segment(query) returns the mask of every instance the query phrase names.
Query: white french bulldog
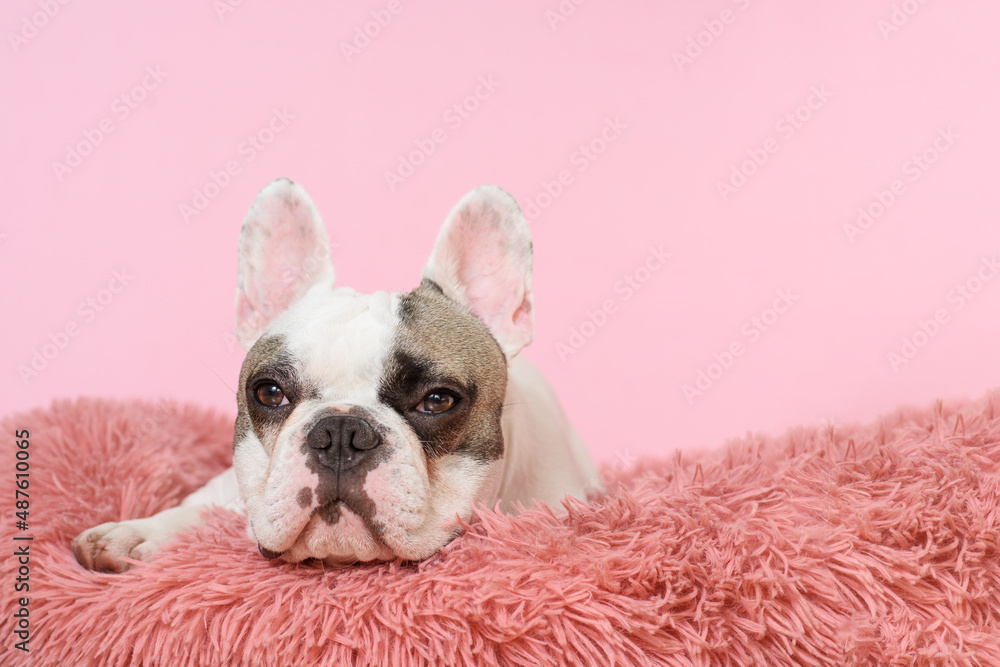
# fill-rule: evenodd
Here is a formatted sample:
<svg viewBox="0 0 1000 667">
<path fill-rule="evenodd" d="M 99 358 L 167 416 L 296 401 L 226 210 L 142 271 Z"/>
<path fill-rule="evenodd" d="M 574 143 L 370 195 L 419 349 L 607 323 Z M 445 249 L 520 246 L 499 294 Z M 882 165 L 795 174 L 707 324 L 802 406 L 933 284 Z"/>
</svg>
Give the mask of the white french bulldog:
<svg viewBox="0 0 1000 667">
<path fill-rule="evenodd" d="M 464 197 L 445 220 L 419 287 L 408 293 L 361 294 L 336 285 L 324 227 L 309 197 L 299 185 L 280 178 L 263 189 L 246 217 L 240 237 L 235 329 L 247 352 L 239 380 L 232 466 L 176 506 L 146 518 L 100 524 L 74 538 L 76 560 L 89 569 L 120 572 L 132 566 L 123 557 L 146 561 L 179 532 L 201 523 L 201 510 L 212 503 L 235 507 L 248 514 L 248 531 L 264 557 L 292 562 L 315 559 L 334 564 L 430 557 L 461 532 L 456 517 L 469 521 L 477 504 L 512 512 L 537 500 L 557 509 L 567 494 L 583 500 L 602 491 L 597 471 L 541 374 L 517 353 L 533 339 L 532 247 L 527 223 L 513 197 L 495 186 L 483 186 Z"/>
</svg>

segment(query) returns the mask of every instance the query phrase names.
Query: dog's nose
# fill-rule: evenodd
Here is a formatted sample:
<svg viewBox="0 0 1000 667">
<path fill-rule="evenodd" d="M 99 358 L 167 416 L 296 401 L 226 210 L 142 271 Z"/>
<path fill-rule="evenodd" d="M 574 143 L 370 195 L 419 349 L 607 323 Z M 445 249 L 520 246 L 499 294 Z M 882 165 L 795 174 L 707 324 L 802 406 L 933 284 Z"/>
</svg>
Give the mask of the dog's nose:
<svg viewBox="0 0 1000 667">
<path fill-rule="evenodd" d="M 331 415 L 323 418 L 311 429 L 307 437 L 307 445 L 314 450 L 325 467 L 345 471 L 356 466 L 382 443 L 382 438 L 374 428 L 364 419 L 351 415 Z"/>
</svg>

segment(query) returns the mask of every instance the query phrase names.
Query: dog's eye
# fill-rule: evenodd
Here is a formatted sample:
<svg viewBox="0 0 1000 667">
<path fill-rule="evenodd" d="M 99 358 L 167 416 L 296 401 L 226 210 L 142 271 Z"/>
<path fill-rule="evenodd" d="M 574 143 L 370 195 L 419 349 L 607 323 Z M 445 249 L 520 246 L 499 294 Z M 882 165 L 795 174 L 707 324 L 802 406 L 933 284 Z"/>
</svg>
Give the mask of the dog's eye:
<svg viewBox="0 0 1000 667">
<path fill-rule="evenodd" d="M 272 382 L 264 382 L 256 387 L 255 394 L 258 401 L 262 404 L 269 407 L 276 407 L 289 404 L 288 400 L 279 386 Z"/>
<path fill-rule="evenodd" d="M 456 403 L 456 397 L 450 393 L 441 390 L 437 390 L 428 394 L 417 407 L 419 411 L 430 414 L 436 414 L 445 412 L 451 409 Z"/>
</svg>

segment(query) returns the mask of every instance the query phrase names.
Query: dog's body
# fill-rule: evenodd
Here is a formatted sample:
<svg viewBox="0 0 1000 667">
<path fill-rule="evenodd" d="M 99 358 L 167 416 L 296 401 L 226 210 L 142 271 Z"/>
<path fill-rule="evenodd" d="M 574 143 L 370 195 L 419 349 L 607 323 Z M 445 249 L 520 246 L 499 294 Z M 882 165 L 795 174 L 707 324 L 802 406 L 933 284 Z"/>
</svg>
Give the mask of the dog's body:
<svg viewBox="0 0 1000 667">
<path fill-rule="evenodd" d="M 416 560 L 429 557 L 459 533 L 456 516 L 468 521 L 479 504 L 510 512 L 539 500 L 556 509 L 567 494 L 582 500 L 601 490 L 596 470 L 541 374 L 517 353 L 533 338 L 532 252 L 526 223 L 512 197 L 495 187 L 480 188 L 462 199 L 445 222 L 419 287 L 410 292 L 363 295 L 335 285 L 323 225 L 305 193 L 291 181 L 279 180 L 264 188 L 247 217 L 241 236 L 236 332 L 248 352 L 241 372 L 234 442 L 234 466 L 174 507 L 149 518 L 102 524 L 79 535 L 73 543 L 77 559 L 90 570 L 119 571 L 130 566 L 121 557 L 147 560 L 179 531 L 200 523 L 202 507 L 221 503 L 247 512 L 249 531 L 264 556 L 294 562 L 315 558 L 333 564 L 396 559 Z"/>
</svg>

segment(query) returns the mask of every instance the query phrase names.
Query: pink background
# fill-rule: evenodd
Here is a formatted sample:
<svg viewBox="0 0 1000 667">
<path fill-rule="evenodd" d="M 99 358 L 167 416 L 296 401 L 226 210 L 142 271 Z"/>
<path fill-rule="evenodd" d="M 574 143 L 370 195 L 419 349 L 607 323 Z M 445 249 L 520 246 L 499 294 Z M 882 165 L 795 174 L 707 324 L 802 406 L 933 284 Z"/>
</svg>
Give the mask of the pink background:
<svg viewBox="0 0 1000 667">
<path fill-rule="evenodd" d="M 3 2 L 0 121 L 5 189 L 0 227 L 3 329 L 3 406 L 6 413 L 77 395 L 167 397 L 210 405 L 235 415 L 234 387 L 243 353 L 230 337 L 239 225 L 259 188 L 282 175 L 303 183 L 325 218 L 340 282 L 363 291 L 414 287 L 444 214 L 463 193 L 482 183 L 497 183 L 527 204 L 546 205 L 531 221 L 536 249 L 537 337 L 526 353 L 546 371 L 590 447 L 600 459 L 720 445 L 727 437 L 810 422 L 867 420 L 899 405 L 980 394 L 999 383 L 1000 285 L 982 260 L 1000 252 L 1000 203 L 997 196 L 1000 101 L 1000 7 L 972 1 L 811 3 L 771 0 L 694 2 L 391 2 L 338 3 L 243 3 L 222 15 L 212 1 L 161 3 L 20 1 Z M 436 131 L 441 143 L 393 190 L 384 176 Z M 239 170 L 188 223 L 180 213 L 231 160 Z M 112 128 L 72 172 L 57 175 L 53 164 L 102 126 Z M 269 126 L 277 108 L 292 115 L 258 152 L 243 143 Z M 879 212 L 878 196 L 890 203 L 873 225 L 848 239 L 859 206 Z M 343 53 L 374 13 L 386 24 L 354 54 Z M 45 369 L 23 381 L 20 370 L 52 340 Z M 888 357 L 917 333 L 916 355 L 894 369 Z M 695 384 L 700 370 L 717 376 L 702 395 L 687 399 L 682 386 Z M 749 176 L 725 199 L 718 188 L 740 165 Z M 781 289 L 795 299 L 775 320 L 767 311 Z M 642 268 L 654 246 L 671 256 L 656 272 Z M 612 313 L 588 326 L 588 315 L 610 299 Z M 116 294 L 105 291 L 123 268 L 128 284 Z M 626 300 L 623 276 L 646 280 Z M 466 116 L 448 111 L 478 90 Z M 89 298 L 106 300 L 101 313 L 78 307 Z M 730 361 L 724 353 L 736 341 L 743 353 Z M 762 315 L 772 324 L 748 335 Z M 601 141 L 609 119 L 620 127 Z M 583 344 L 567 356 L 557 345 Z M 925 170 L 911 160 L 927 151 Z M 953 290 L 966 283 L 974 299 Z M 710 367 L 716 354 L 730 367 Z"/>
</svg>

